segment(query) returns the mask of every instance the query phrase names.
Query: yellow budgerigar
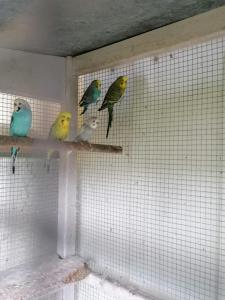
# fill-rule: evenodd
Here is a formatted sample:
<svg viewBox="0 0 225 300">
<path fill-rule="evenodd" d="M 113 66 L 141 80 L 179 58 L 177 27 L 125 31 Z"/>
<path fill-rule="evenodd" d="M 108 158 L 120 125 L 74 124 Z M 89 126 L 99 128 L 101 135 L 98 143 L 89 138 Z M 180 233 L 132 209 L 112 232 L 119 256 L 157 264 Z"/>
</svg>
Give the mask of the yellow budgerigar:
<svg viewBox="0 0 225 300">
<path fill-rule="evenodd" d="M 49 139 L 64 141 L 69 135 L 70 131 L 71 113 L 69 112 L 60 112 L 55 121 L 52 125 L 49 134 Z M 46 164 L 47 168 L 48 173 L 50 169 L 50 160 L 54 152 L 52 149 L 48 151 L 47 162 Z"/>
</svg>

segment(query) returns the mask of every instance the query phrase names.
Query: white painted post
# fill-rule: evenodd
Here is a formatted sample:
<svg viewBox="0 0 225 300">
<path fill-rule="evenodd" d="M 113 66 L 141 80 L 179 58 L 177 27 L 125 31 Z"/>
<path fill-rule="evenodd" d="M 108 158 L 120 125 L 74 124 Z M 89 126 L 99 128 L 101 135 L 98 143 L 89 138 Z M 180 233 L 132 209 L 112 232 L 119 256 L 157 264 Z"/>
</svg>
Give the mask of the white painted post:
<svg viewBox="0 0 225 300">
<path fill-rule="evenodd" d="M 76 220 L 76 160 L 74 153 L 60 153 L 59 174 L 59 187 L 58 210 L 58 235 L 57 252 L 60 257 L 65 258 L 71 255 L 75 255 L 75 246 L 76 234 L 75 232 Z M 62 110 L 70 111 L 72 114 L 71 130 L 70 139 L 74 138 L 75 134 L 75 117 L 76 113 L 75 96 L 75 92 L 77 89 L 77 83 L 72 76 L 72 57 L 67 57 L 65 63 L 65 97 L 64 102 L 62 106 Z M 74 284 L 64 288 L 63 291 L 63 300 L 74 300 L 74 295 L 75 291 Z"/>
</svg>

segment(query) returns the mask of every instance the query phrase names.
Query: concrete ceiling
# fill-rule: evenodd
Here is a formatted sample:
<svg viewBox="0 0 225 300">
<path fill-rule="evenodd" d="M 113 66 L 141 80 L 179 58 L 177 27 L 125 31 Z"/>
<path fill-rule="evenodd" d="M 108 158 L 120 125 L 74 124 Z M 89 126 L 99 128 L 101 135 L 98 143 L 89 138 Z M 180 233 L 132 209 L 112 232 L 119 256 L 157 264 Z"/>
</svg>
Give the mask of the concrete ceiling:
<svg viewBox="0 0 225 300">
<path fill-rule="evenodd" d="M 148 31 L 186 18 L 209 10 L 225 4 L 225 0 L 0 0 L 0 47 L 60 56 L 75 55 L 83 53 Z"/>
</svg>

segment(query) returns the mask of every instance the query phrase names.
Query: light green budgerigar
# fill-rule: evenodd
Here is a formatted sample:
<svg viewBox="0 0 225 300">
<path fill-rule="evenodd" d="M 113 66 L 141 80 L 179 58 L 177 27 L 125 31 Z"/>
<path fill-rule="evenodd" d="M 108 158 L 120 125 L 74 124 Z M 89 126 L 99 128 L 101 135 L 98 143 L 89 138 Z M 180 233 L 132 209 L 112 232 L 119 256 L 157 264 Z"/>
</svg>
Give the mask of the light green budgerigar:
<svg viewBox="0 0 225 300">
<path fill-rule="evenodd" d="M 114 106 L 120 99 L 124 94 L 127 86 L 127 82 L 128 78 L 127 76 L 119 76 L 112 84 L 109 88 L 105 96 L 104 100 L 100 109 L 99 110 L 99 111 L 103 110 L 107 108 L 109 117 L 108 120 L 108 124 L 106 138 L 108 138 L 109 130 L 111 128 L 113 119 L 113 110 Z"/>
</svg>

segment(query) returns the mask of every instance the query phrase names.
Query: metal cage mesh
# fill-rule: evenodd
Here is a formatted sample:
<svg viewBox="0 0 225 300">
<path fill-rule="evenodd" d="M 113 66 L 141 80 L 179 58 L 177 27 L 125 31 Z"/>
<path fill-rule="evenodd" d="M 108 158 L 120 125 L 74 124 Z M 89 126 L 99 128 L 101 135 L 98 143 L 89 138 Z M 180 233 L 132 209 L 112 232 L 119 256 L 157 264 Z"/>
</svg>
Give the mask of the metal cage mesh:
<svg viewBox="0 0 225 300">
<path fill-rule="evenodd" d="M 225 299 L 225 277 L 224 273 L 225 263 L 225 220 L 223 144 L 224 112 L 223 104 L 224 96 L 224 72 L 225 38 L 219 38 L 158 56 L 138 60 L 132 63 L 79 76 L 79 100 L 92 79 L 102 79 L 102 99 L 109 85 L 120 75 L 128 75 L 128 86 L 125 96 L 120 103 L 115 106 L 114 121 L 107 141 L 105 137 L 107 125 L 107 111 L 97 112 L 97 106 L 91 105 L 84 117 L 96 115 L 100 118 L 101 124 L 92 140 L 95 143 L 107 143 L 123 146 L 124 152 L 122 156 L 94 153 L 78 153 L 79 180 L 78 185 L 79 209 L 78 220 L 79 232 L 77 241 L 79 254 L 88 260 L 92 268 L 98 272 L 125 282 L 129 281 L 153 295 L 163 295 L 167 298 L 187 300 L 194 299 Z M 89 286 L 85 289 L 81 287 L 80 299 L 109 299 L 102 296 L 97 296 Z M 82 124 L 81 116 L 78 124 Z"/>
<path fill-rule="evenodd" d="M 11 267 L 28 262 L 42 256 L 56 253 L 57 235 L 57 211 L 58 189 L 58 169 L 57 162 L 53 165 L 51 173 L 48 175 L 44 166 L 45 158 L 25 157 L 21 152 L 16 162 L 16 172 L 13 176 L 11 169 L 11 161 L 10 157 L 0 157 L 0 201 L 1 205 L 0 210 L 0 271 L 5 270 Z M 33 114 L 33 123 L 31 132 L 31 136 L 47 138 L 50 126 L 60 110 L 60 105 L 56 103 L 45 102 L 37 99 L 22 97 L 30 103 Z M 16 96 L 4 93 L 0 93 L 0 134 L 8 135 L 10 120 L 13 109 L 13 103 Z"/>
</svg>

